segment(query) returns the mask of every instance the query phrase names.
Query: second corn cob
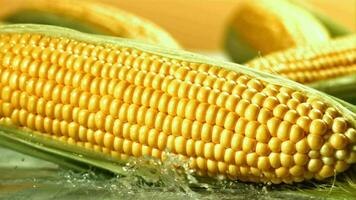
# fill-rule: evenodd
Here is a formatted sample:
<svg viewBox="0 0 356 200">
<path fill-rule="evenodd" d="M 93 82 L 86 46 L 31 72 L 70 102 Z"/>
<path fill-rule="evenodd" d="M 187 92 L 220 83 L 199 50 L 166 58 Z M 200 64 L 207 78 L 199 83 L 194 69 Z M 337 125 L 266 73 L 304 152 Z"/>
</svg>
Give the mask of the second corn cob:
<svg viewBox="0 0 356 200">
<path fill-rule="evenodd" d="M 0 11 L 0 20 L 10 23 L 23 23 L 46 24 L 66 27 L 79 30 L 84 32 L 109 35 L 133 39 L 172 48 L 180 48 L 180 46 L 170 34 L 155 24 L 148 20 L 139 17 L 118 8 L 93 0 L 7 0 L 0 0 L 0 3 L 2 7 Z"/>
<path fill-rule="evenodd" d="M 355 89 L 356 59 L 356 35 L 352 34 L 347 36 L 340 37 L 320 44 L 302 46 L 284 51 L 277 52 L 266 56 L 256 58 L 246 63 L 247 66 L 274 73 L 281 75 L 298 82 L 309 85 L 317 89 L 352 102 L 355 101 L 354 97 Z"/>
<path fill-rule="evenodd" d="M 356 144 L 355 115 L 345 104 L 304 86 L 275 76 L 234 64 L 214 61 L 196 55 L 174 50 L 167 50 L 130 41 L 90 35 L 50 26 L 19 25 L 15 26 L 2 26 L 0 30 L 0 53 L 1 93 L 0 112 L 2 124 L 0 136 L 10 141 L 26 143 L 40 149 L 65 154 L 51 141 L 58 141 L 64 144 L 80 147 L 83 157 L 73 157 L 74 160 L 83 160 L 98 154 L 109 155 L 117 160 L 124 160 L 130 157 L 149 156 L 164 160 L 169 156 L 176 155 L 188 163 L 190 168 L 195 170 L 201 175 L 215 176 L 220 175 L 233 179 L 256 182 L 289 183 L 312 179 L 325 179 L 345 170 L 356 161 L 355 142 Z M 107 169 L 105 162 L 93 161 L 100 166 Z M 31 142 L 33 138 L 37 138 L 36 142 Z"/>
</svg>

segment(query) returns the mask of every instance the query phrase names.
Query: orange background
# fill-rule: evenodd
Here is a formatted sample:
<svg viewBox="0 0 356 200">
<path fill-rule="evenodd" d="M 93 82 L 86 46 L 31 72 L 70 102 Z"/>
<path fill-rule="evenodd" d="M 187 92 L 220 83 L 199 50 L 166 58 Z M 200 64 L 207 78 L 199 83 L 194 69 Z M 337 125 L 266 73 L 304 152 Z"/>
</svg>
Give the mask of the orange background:
<svg viewBox="0 0 356 200">
<path fill-rule="evenodd" d="M 186 48 L 191 49 L 199 49 L 214 50 L 221 47 L 221 42 L 225 28 L 230 16 L 239 4 L 240 0 L 103 0 L 129 11 L 153 21 L 167 30 Z M 356 0 L 308 0 L 313 4 L 337 21 L 355 31 L 356 29 Z"/>
</svg>

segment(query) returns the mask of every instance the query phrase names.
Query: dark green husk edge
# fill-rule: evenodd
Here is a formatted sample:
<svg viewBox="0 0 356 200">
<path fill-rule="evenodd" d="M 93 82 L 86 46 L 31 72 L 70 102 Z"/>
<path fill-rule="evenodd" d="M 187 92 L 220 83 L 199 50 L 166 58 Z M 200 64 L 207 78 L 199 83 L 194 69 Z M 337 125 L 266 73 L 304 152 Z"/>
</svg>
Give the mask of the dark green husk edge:
<svg viewBox="0 0 356 200">
<path fill-rule="evenodd" d="M 188 62 L 203 63 L 219 66 L 245 74 L 275 84 L 286 86 L 306 93 L 308 96 L 320 98 L 325 102 L 333 106 L 337 109 L 355 126 L 355 113 L 356 109 L 350 104 L 332 97 L 313 89 L 279 76 L 270 74 L 236 64 L 227 62 L 216 61 L 207 57 L 174 49 L 162 48 L 125 39 L 103 36 L 96 36 L 82 33 L 68 29 L 51 26 L 37 25 L 5 25 L 0 27 L 0 33 L 37 33 L 49 36 L 69 38 L 94 44 L 102 44 L 136 49 L 157 55 L 175 59 L 183 60 Z M 59 142 L 47 139 L 43 136 L 39 136 L 34 132 L 29 132 L 22 128 L 18 128 L 4 124 L 0 124 L 0 145 L 37 157 L 54 162 L 74 170 L 81 171 L 92 168 L 96 168 L 100 169 L 124 176 L 127 172 L 122 167 L 125 163 L 94 152 Z M 335 199 L 351 199 L 356 196 L 356 170 L 354 165 L 350 170 L 337 176 L 335 179 L 330 179 L 325 182 L 307 182 L 298 184 L 288 185 L 270 186 L 270 192 L 274 193 L 278 196 L 293 195 L 297 198 L 309 197 Z M 206 182 L 214 186 L 215 182 L 214 179 L 203 179 L 201 181 Z M 194 184 L 190 186 L 199 190 L 200 187 Z M 247 183 L 242 183 L 238 182 L 238 185 L 250 185 Z"/>
</svg>

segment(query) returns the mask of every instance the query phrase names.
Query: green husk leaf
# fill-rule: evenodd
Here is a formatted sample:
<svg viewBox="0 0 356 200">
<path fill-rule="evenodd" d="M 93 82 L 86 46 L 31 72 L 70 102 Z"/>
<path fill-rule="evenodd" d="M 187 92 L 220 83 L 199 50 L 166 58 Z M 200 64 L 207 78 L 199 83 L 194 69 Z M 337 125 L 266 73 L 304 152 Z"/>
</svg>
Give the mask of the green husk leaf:
<svg viewBox="0 0 356 200">
<path fill-rule="evenodd" d="M 323 80 L 315 82 L 308 84 L 308 86 L 312 87 L 320 91 L 322 91 L 328 94 L 344 100 L 350 103 L 355 104 L 356 104 L 356 74 L 351 74 L 353 75 L 348 75 L 340 77 Z"/>
<path fill-rule="evenodd" d="M 224 47 L 224 48 L 226 52 L 234 62 L 239 63 L 244 63 L 260 55 L 260 53 L 252 47 L 240 37 L 238 33 L 235 29 L 231 27 L 229 28 L 228 28 L 225 34 Z"/>
</svg>

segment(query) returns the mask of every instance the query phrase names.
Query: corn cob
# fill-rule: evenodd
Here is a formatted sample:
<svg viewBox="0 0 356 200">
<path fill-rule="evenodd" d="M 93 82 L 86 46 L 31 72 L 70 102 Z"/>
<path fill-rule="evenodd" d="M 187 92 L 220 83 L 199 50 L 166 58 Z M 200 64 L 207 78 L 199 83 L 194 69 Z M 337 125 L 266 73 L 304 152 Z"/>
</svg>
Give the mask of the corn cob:
<svg viewBox="0 0 356 200">
<path fill-rule="evenodd" d="M 148 156 L 163 160 L 170 156 L 175 155 L 185 162 L 200 175 L 215 176 L 220 175 L 230 179 L 255 182 L 289 183 L 312 179 L 324 179 L 346 170 L 351 164 L 356 162 L 355 146 L 356 142 L 355 115 L 347 104 L 307 87 L 280 77 L 231 63 L 216 62 L 200 56 L 176 50 L 165 50 L 160 48 L 122 39 L 90 35 L 62 28 L 34 25 L 9 25 L 0 27 L 0 78 L 1 110 L 0 142 L 10 141 L 58 154 L 64 155 L 70 150 L 83 156 L 66 156 L 77 161 L 84 161 L 115 172 L 120 171 L 109 164 L 114 160 L 123 160 L 133 157 Z M 110 162 L 105 162 L 106 156 L 112 156 Z"/>
<path fill-rule="evenodd" d="M 313 44 L 329 40 L 329 34 L 325 28 L 313 15 L 296 5 L 286 0 L 246 0 L 241 3 L 238 8 L 233 19 L 231 20 L 225 43 L 228 52 L 234 61 L 240 63 L 245 62 L 259 55 L 264 55 L 274 51 L 281 50 L 296 46 L 308 44 Z"/>
<path fill-rule="evenodd" d="M 346 100 L 353 101 L 353 94 L 356 90 L 355 86 L 356 62 L 356 35 L 347 35 L 349 36 L 340 37 L 321 44 L 308 45 L 270 54 L 266 56 L 254 59 L 246 63 L 247 66 L 274 73 L 284 76 L 290 79 L 310 86 Z"/>
<path fill-rule="evenodd" d="M 116 36 L 140 40 L 146 42 L 173 48 L 180 48 L 179 44 L 167 32 L 151 22 L 119 9 L 115 7 L 104 4 L 97 1 L 89 0 L 10 0 L 0 0 L 2 7 L 0 11 L 0 20 L 11 23 L 24 23 L 45 24 L 61 26 L 79 30 L 83 32 L 94 33 Z"/>
</svg>

